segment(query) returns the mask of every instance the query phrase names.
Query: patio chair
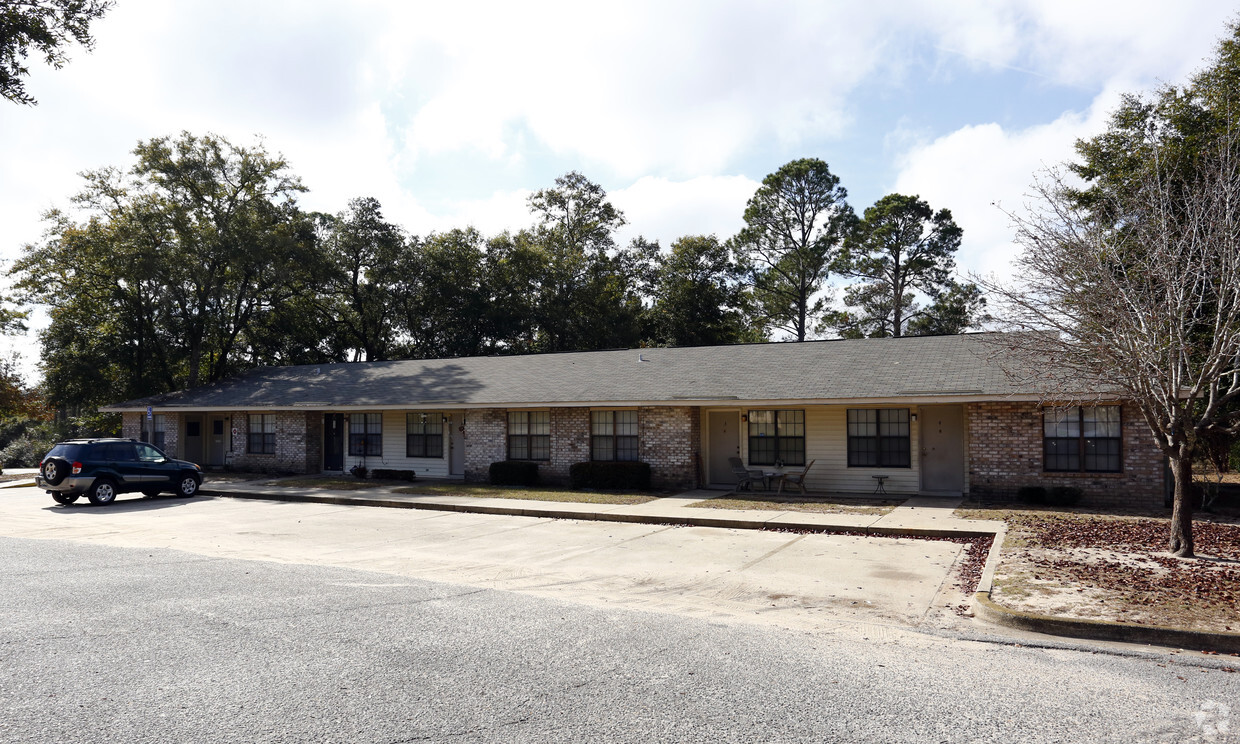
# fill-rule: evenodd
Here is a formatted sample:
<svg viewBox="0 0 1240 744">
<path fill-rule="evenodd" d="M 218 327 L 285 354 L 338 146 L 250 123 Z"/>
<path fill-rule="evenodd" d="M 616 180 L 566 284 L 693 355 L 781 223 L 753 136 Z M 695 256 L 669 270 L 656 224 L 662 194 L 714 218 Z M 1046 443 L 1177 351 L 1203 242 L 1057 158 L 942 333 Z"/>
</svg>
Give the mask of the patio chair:
<svg viewBox="0 0 1240 744">
<path fill-rule="evenodd" d="M 806 495 L 806 489 L 804 484 L 806 476 L 816 460 L 812 460 L 799 472 L 786 473 L 778 478 L 779 485 L 776 495 L 782 494 L 783 487 L 788 483 L 797 487 L 802 495 Z"/>
<path fill-rule="evenodd" d="M 736 479 L 736 485 L 735 490 L 739 491 L 744 490 L 748 490 L 752 491 L 754 483 L 766 484 L 766 477 L 761 470 L 750 470 L 746 468 L 742 460 L 738 457 L 730 457 L 728 460 L 732 471 Z"/>
</svg>

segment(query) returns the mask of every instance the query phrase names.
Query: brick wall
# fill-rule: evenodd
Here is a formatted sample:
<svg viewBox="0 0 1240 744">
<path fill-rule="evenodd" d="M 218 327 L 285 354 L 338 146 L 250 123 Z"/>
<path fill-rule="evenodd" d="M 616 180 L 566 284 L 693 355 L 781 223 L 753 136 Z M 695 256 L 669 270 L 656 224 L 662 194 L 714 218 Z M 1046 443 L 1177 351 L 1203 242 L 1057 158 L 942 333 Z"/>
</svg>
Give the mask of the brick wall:
<svg viewBox="0 0 1240 744">
<path fill-rule="evenodd" d="M 639 409 L 639 459 L 652 465 L 652 485 L 658 488 L 694 488 L 700 481 L 700 408 L 681 406 L 677 407 L 644 407 Z M 550 460 L 539 464 L 540 477 L 544 483 L 568 483 L 570 466 L 590 460 L 590 409 L 586 407 L 560 407 L 550 409 Z M 507 458 L 507 409 L 482 409 L 465 412 L 465 479 L 471 481 L 486 481 L 490 464 Z"/>
<path fill-rule="evenodd" d="M 121 437 L 125 438 L 140 439 L 141 430 L 144 417 L 144 413 L 124 412 L 122 416 Z"/>
<path fill-rule="evenodd" d="M 1048 473 L 1043 471 L 1043 429 L 1042 406 L 1032 402 L 1001 402 L 967 404 L 969 461 L 968 483 L 971 494 L 991 498 L 1014 498 L 1018 489 L 1026 485 L 1053 486 L 1076 486 L 1084 491 L 1083 506 L 1115 506 L 1134 505 L 1161 507 L 1164 502 L 1164 460 L 1143 420 L 1131 406 L 1123 406 L 1121 411 L 1123 471 L 1119 473 Z"/>
<path fill-rule="evenodd" d="M 657 488 L 682 489 L 696 488 L 701 483 L 700 472 L 701 417 L 700 408 L 682 406 L 678 407 L 643 407 L 639 409 L 639 459 L 652 465 L 652 485 Z"/>
<path fill-rule="evenodd" d="M 321 412 L 283 411 L 275 412 L 275 454 L 247 453 L 249 426 L 249 412 L 235 411 L 230 414 L 232 427 L 238 433 L 231 440 L 231 465 L 236 469 L 263 472 L 291 472 L 298 473 L 319 472 L 321 468 Z"/>
<path fill-rule="evenodd" d="M 540 463 L 539 471 L 543 482 L 568 484 L 570 476 L 569 469 L 572 464 L 589 461 L 591 456 L 590 421 L 589 409 L 582 407 L 552 408 L 550 412 L 550 462 Z"/>
<path fill-rule="evenodd" d="M 464 468 L 465 480 L 483 483 L 488 480 L 490 463 L 506 459 L 506 411 L 502 409 L 477 409 L 464 412 Z"/>
</svg>

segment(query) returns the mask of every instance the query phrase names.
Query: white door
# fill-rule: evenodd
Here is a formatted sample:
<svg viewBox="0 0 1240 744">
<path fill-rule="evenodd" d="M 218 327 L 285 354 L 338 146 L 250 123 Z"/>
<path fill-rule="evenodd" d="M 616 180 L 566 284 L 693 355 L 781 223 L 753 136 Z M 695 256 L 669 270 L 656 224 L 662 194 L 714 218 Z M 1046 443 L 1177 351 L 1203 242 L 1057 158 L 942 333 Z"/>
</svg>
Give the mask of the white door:
<svg viewBox="0 0 1240 744">
<path fill-rule="evenodd" d="M 963 407 L 958 405 L 924 406 L 918 412 L 921 451 L 921 489 L 928 492 L 961 493 L 964 483 L 964 446 Z"/>
<path fill-rule="evenodd" d="M 449 475 L 464 476 L 464 434 L 463 417 L 459 414 L 452 414 L 446 424 L 449 428 Z"/>
<path fill-rule="evenodd" d="M 728 486 L 736 484 L 736 478 L 727 459 L 740 456 L 740 428 L 739 411 L 710 411 L 708 416 L 709 478 L 711 486 Z"/>
</svg>

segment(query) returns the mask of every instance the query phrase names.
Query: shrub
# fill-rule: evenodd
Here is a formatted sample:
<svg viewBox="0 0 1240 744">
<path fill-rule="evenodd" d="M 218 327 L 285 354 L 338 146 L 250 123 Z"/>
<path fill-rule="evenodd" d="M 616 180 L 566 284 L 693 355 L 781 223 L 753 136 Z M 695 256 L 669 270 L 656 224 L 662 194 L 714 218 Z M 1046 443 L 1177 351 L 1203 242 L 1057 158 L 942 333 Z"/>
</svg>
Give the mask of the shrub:
<svg viewBox="0 0 1240 744">
<path fill-rule="evenodd" d="M 1054 506 L 1072 506 L 1076 504 L 1082 496 L 1082 491 L 1080 488 L 1071 486 L 1054 486 L 1046 490 L 1046 504 Z"/>
<path fill-rule="evenodd" d="M 1021 486 L 1017 492 L 1018 501 L 1035 504 L 1045 504 L 1047 493 L 1046 488 L 1041 486 Z"/>
<path fill-rule="evenodd" d="M 601 462 L 592 461 L 573 464 L 570 468 L 570 482 L 573 488 L 617 489 L 628 489 L 649 490 L 651 486 L 651 469 L 649 463 L 637 462 Z"/>
<path fill-rule="evenodd" d="M 417 478 L 414 470 L 381 469 L 374 469 L 371 473 L 371 477 L 378 479 L 413 481 Z"/>
<path fill-rule="evenodd" d="M 493 485 L 524 486 L 536 485 L 539 481 L 538 466 L 537 462 L 508 460 L 490 463 L 488 481 Z"/>
<path fill-rule="evenodd" d="M 0 467 L 37 467 L 41 459 L 59 440 L 54 432 L 46 431 L 41 428 L 33 428 L 12 441 L 0 451 Z"/>
</svg>

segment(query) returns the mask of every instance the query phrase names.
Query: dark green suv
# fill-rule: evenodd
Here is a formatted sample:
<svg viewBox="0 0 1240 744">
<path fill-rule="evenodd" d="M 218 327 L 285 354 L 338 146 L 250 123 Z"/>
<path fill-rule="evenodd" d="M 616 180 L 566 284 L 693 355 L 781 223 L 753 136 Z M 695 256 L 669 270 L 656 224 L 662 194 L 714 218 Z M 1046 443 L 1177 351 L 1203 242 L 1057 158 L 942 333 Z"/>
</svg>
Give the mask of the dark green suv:
<svg viewBox="0 0 1240 744">
<path fill-rule="evenodd" d="M 58 504 L 71 504 L 84 493 L 95 506 L 112 503 L 119 493 L 140 492 L 152 497 L 164 492 L 194 497 L 202 482 L 201 468 L 194 463 L 169 458 L 157 448 L 147 443 L 129 439 L 79 439 L 56 444 L 40 463 L 36 484 L 47 491 Z"/>
</svg>

